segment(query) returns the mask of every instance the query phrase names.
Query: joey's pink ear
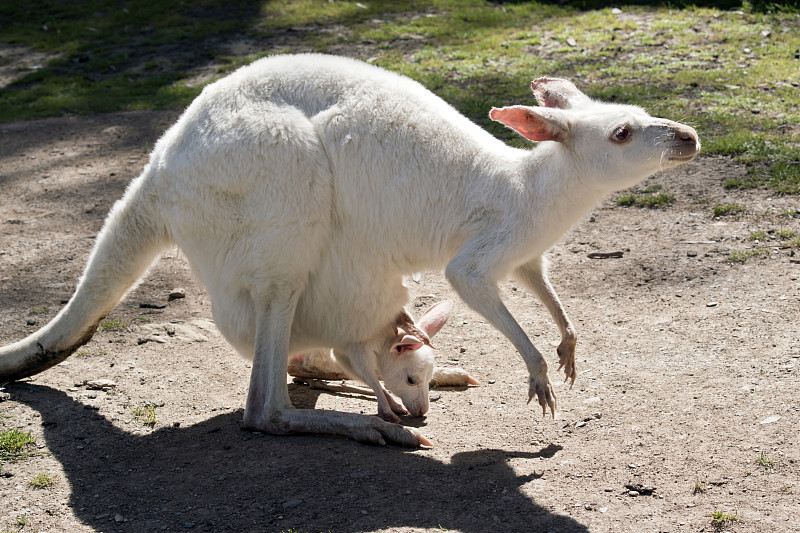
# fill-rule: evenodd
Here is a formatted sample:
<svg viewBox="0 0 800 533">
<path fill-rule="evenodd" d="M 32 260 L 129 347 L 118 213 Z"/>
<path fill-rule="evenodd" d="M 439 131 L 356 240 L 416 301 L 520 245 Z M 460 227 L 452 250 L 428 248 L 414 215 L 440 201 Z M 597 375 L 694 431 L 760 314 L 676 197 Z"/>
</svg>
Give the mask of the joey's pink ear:
<svg viewBox="0 0 800 533">
<path fill-rule="evenodd" d="M 400 354 L 409 351 L 420 349 L 424 345 L 423 342 L 416 337 L 412 335 L 404 335 L 403 337 L 393 344 L 391 352 L 395 354 Z"/>
<path fill-rule="evenodd" d="M 421 329 L 431 338 L 440 331 L 448 319 L 453 306 L 452 302 L 447 299 L 434 305 L 425 312 L 417 325 Z"/>
<path fill-rule="evenodd" d="M 537 108 L 522 106 L 513 106 L 501 108 L 493 108 L 490 113 L 490 118 L 501 123 L 514 130 L 526 138 L 533 141 L 550 141 L 565 142 L 568 137 L 567 121 L 563 111 L 556 109 Z"/>
<path fill-rule="evenodd" d="M 581 105 L 590 103 L 591 99 L 579 90 L 574 84 L 567 80 L 559 78 L 552 78 L 542 77 L 534 80 L 531 85 L 531 89 L 540 106 L 552 108 L 568 109 L 577 107 Z"/>
</svg>

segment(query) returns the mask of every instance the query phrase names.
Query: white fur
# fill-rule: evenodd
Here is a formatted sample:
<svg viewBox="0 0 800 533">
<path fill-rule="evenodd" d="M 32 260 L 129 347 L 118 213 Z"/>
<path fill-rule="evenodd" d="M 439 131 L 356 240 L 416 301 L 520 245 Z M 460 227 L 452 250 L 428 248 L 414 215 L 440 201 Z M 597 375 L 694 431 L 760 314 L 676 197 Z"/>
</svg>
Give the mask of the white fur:
<svg viewBox="0 0 800 533">
<path fill-rule="evenodd" d="M 337 433 L 372 442 L 394 441 L 415 446 L 425 440 L 417 431 L 354 414 L 293 410 L 284 381 L 288 355 L 327 346 L 345 354 L 368 372 L 375 366 L 392 321 L 409 296 L 401 281 L 404 274 L 441 267 L 462 299 L 503 332 L 520 352 L 530 372 L 530 394 L 554 411 L 555 401 L 544 360 L 501 301 L 495 284 L 510 274 L 521 278 L 545 303 L 562 330 L 561 364 L 574 380 L 574 330 L 547 279 L 542 254 L 608 192 L 633 185 L 662 168 L 677 164 L 699 151 L 696 133 L 684 125 L 651 117 L 639 108 L 593 102 L 564 80 L 543 80 L 538 86 L 558 93 L 554 107 L 529 109 L 563 142 L 543 142 L 531 150 L 509 148 L 412 80 L 354 60 L 318 55 L 266 57 L 208 86 L 158 142 L 146 167 L 111 213 L 74 298 L 54 321 L 37 333 L 0 351 L 0 380 L 43 369 L 34 360 L 59 361 L 118 300 L 162 247 L 173 241 L 181 247 L 212 297 L 214 318 L 221 332 L 244 355 L 254 359 L 244 423 L 274 433 L 305 431 Z M 630 142 L 614 143 L 609 138 L 623 124 L 634 133 Z"/>
</svg>

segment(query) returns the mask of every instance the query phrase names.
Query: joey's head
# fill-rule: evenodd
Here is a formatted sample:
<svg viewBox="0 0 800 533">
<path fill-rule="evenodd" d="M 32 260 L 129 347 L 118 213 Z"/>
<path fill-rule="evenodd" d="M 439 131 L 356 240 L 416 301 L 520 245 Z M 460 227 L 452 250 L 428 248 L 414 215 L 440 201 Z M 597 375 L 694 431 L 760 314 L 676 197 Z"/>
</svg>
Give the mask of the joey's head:
<svg viewBox="0 0 800 533">
<path fill-rule="evenodd" d="M 554 78 L 538 78 L 532 82 L 532 89 L 540 107 L 515 106 L 492 109 L 490 116 L 532 141 L 552 141 L 560 143 L 567 151 L 569 168 L 599 189 L 608 192 L 633 186 L 654 173 L 692 160 L 700 151 L 699 135 L 692 127 L 666 119 L 653 117 L 639 107 L 594 101 L 581 92 L 570 81 Z"/>
<path fill-rule="evenodd" d="M 386 347 L 388 354 L 378 358 L 379 370 L 386 387 L 392 392 L 400 397 L 404 405 L 412 416 L 424 416 L 429 408 L 429 388 L 435 365 L 434 350 L 415 336 L 401 331 L 397 335 L 390 339 Z M 433 305 L 415 325 L 431 338 L 443 327 L 452 308 L 452 302 L 444 301 Z"/>
</svg>

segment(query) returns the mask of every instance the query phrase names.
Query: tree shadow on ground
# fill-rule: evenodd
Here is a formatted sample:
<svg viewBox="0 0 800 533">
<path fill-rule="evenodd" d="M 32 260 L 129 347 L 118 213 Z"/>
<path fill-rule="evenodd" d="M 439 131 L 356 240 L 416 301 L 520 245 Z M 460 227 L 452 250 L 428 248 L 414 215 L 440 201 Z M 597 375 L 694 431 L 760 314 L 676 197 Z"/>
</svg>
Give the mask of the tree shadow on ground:
<svg viewBox="0 0 800 533">
<path fill-rule="evenodd" d="M 241 410 L 223 414 L 189 427 L 165 427 L 144 435 L 126 432 L 95 411 L 59 390 L 35 384 L 14 384 L 7 387 L 13 398 L 40 412 L 47 448 L 62 465 L 71 489 L 70 505 L 77 518 L 98 531 L 170 531 L 192 529 L 203 531 L 280 531 L 294 528 L 300 531 L 367 531 L 398 527 L 444 528 L 479 533 L 495 530 L 585 532 L 589 529 L 568 517 L 558 515 L 525 496 L 520 487 L 542 476 L 533 470 L 520 476 L 507 461 L 554 456 L 561 448 L 552 444 L 535 453 L 489 449 L 455 454 L 447 465 L 419 451 L 411 452 L 400 448 L 367 446 L 345 439 L 297 436 L 285 437 L 262 436 L 240 430 Z"/>
</svg>

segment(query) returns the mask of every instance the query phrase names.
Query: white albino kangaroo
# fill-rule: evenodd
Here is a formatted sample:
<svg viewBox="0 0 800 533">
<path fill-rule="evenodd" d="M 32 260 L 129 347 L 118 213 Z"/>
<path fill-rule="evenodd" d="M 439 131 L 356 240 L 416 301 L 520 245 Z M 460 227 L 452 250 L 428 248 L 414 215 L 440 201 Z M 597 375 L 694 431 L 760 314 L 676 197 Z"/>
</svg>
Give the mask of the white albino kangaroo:
<svg viewBox="0 0 800 533">
<path fill-rule="evenodd" d="M 401 422 L 397 415 L 407 414 L 421 416 L 428 412 L 429 404 L 429 388 L 431 384 L 438 386 L 456 386 L 479 385 L 477 381 L 461 369 L 435 367 L 434 350 L 428 341 L 443 327 L 452 309 L 452 302 L 446 300 L 435 304 L 426 311 L 417 324 L 405 311 L 397 318 L 403 328 L 386 341 L 387 348 L 378 354 L 377 363 L 378 375 L 360 378 L 361 370 L 354 368 L 346 353 L 336 353 L 329 350 L 314 351 L 292 357 L 289 362 L 288 373 L 296 377 L 329 380 L 359 378 L 367 384 L 376 383 L 372 387 L 378 401 L 378 416 L 390 422 Z M 403 405 L 397 404 L 392 397 L 380 384 L 381 376 L 390 391 L 400 396 Z"/>
<path fill-rule="evenodd" d="M 543 253 L 573 224 L 582 218 L 605 194 L 634 185 L 659 170 L 691 160 L 700 150 L 697 133 L 689 126 L 650 116 L 638 107 L 595 102 L 566 80 L 539 78 L 531 86 L 541 107 L 514 106 L 491 110 L 491 116 L 539 145 L 529 150 L 513 149 L 486 132 L 419 84 L 407 78 L 355 60 L 319 55 L 292 55 L 261 59 L 206 87 L 155 146 L 148 165 L 111 210 L 73 297 L 52 321 L 29 337 L 0 349 L 0 382 L 26 377 L 59 363 L 90 338 L 99 322 L 140 277 L 161 250 L 176 242 L 208 289 L 217 327 L 238 351 L 254 360 L 243 420 L 247 426 L 276 434 L 306 432 L 344 435 L 366 442 L 423 446 L 429 442 L 416 430 L 366 415 L 292 408 L 286 382 L 288 356 L 319 348 L 334 348 L 367 373 L 378 374 L 376 357 L 408 295 L 401 276 L 441 267 L 459 296 L 511 340 L 529 369 L 529 396 L 554 414 L 556 401 L 545 360 L 503 304 L 496 283 L 510 274 L 525 284 L 544 302 L 562 332 L 558 363 L 574 382 L 576 332 L 547 277 Z"/>
</svg>

